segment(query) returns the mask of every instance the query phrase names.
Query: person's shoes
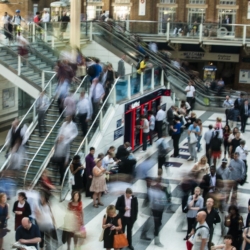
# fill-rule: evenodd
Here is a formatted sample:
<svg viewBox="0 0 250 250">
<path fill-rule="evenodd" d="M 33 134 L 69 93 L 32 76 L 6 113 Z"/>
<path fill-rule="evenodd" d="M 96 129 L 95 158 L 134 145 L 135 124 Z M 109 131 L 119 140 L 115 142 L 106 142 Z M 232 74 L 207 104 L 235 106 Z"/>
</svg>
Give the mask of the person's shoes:
<svg viewBox="0 0 250 250">
<path fill-rule="evenodd" d="M 143 153 L 147 151 L 141 150 L 140 153 Z"/>
<path fill-rule="evenodd" d="M 163 243 L 162 245 L 159 239 L 159 236 L 156 236 L 154 241 L 156 246 L 160 247 L 164 247 Z"/>
<path fill-rule="evenodd" d="M 99 202 L 98 205 L 103 206 L 105 205 L 101 202 Z"/>
<path fill-rule="evenodd" d="M 186 160 L 188 161 L 192 161 L 195 160 L 191 157 L 190 157 Z"/>
<path fill-rule="evenodd" d="M 134 247 L 133 246 L 129 246 L 128 249 L 133 250 L 134 250 Z"/>
<path fill-rule="evenodd" d="M 185 241 L 189 240 L 188 239 L 188 236 L 187 235 L 186 237 L 182 239 Z"/>
<path fill-rule="evenodd" d="M 140 237 L 140 239 L 144 240 L 151 241 L 151 238 L 147 237 L 147 235 L 146 234 L 142 234 Z"/>
</svg>

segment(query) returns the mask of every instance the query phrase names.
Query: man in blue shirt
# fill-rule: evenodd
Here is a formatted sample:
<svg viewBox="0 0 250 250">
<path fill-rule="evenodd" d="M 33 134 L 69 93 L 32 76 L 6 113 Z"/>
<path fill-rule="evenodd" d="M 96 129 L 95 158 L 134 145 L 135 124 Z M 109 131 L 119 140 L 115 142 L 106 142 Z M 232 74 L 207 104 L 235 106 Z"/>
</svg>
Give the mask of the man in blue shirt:
<svg viewBox="0 0 250 250">
<path fill-rule="evenodd" d="M 36 225 L 32 224 L 28 217 L 24 217 L 22 220 L 22 225 L 17 228 L 16 233 L 16 241 L 17 241 L 22 244 L 28 246 L 33 246 L 37 248 L 37 243 L 41 242 L 41 237 L 39 229 Z"/>
<path fill-rule="evenodd" d="M 193 122 L 194 123 L 190 125 L 188 131 L 188 144 L 190 156 L 188 159 L 188 161 L 190 161 L 195 160 L 193 161 L 197 162 L 197 155 L 196 148 L 197 140 L 194 142 L 191 137 L 192 137 L 191 133 L 193 133 L 197 139 L 198 134 L 199 136 L 200 134 L 200 126 L 199 128 L 197 120 Z"/>
</svg>

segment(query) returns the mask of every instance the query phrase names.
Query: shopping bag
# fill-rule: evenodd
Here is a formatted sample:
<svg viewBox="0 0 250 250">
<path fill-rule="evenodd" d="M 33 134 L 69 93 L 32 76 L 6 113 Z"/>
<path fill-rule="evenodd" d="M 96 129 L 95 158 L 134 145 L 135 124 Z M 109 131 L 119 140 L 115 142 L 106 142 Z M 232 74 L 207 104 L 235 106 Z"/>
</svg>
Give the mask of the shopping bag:
<svg viewBox="0 0 250 250">
<path fill-rule="evenodd" d="M 189 143 L 192 144 L 197 143 L 197 138 L 195 134 L 196 133 L 191 132 L 190 135 L 190 139 Z"/>
<path fill-rule="evenodd" d="M 86 228 L 83 226 L 81 226 L 80 229 L 80 231 L 76 233 L 75 233 L 78 238 L 82 238 L 85 239 L 86 237 Z"/>
<path fill-rule="evenodd" d="M 103 241 L 104 233 L 105 229 L 103 229 L 99 237 L 99 241 Z"/>
<path fill-rule="evenodd" d="M 126 247 L 129 245 L 128 242 L 128 241 L 124 233 L 121 230 L 121 233 L 116 232 L 116 234 L 114 236 L 113 247 L 116 249 L 118 249 Z"/>
</svg>

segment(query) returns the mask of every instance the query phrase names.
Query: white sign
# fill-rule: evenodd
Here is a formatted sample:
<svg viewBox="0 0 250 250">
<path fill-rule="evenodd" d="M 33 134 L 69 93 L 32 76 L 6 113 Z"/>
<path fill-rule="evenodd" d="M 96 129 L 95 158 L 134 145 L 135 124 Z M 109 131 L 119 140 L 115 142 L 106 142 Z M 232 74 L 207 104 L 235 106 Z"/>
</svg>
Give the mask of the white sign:
<svg viewBox="0 0 250 250">
<path fill-rule="evenodd" d="M 146 0 L 139 0 L 139 16 L 145 16 L 146 14 Z"/>
<path fill-rule="evenodd" d="M 239 75 L 239 83 L 245 83 L 250 84 L 250 70 L 247 70 L 241 69 Z"/>
<path fill-rule="evenodd" d="M 137 102 L 136 102 L 132 104 L 131 105 L 131 109 L 133 109 L 139 106 L 140 106 L 140 101 L 139 101 Z"/>
<path fill-rule="evenodd" d="M 250 1 L 248 1 L 248 8 L 247 19 L 250 19 Z"/>
</svg>

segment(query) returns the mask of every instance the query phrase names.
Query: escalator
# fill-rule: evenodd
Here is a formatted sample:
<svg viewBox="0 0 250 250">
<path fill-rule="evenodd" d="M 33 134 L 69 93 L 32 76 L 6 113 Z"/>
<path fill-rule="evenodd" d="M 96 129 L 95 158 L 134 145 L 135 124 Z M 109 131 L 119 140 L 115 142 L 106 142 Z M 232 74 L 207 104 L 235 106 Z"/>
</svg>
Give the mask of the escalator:
<svg viewBox="0 0 250 250">
<path fill-rule="evenodd" d="M 37 149 L 31 151 L 32 157 L 27 166 L 22 172 L 22 178 L 19 178 L 19 185 L 27 187 L 33 186 L 38 181 L 37 176 L 39 177 L 42 173 L 45 165 L 49 171 L 49 175 L 52 179 L 55 185 L 59 185 L 60 177 L 58 168 L 50 161 L 52 156 L 53 156 L 55 140 L 57 136 L 59 130 L 61 126 L 64 121 L 64 115 L 65 109 L 61 115 L 57 115 L 57 118 L 55 122 L 50 124 L 51 128 L 48 133 L 44 140 L 39 144 Z M 77 123 L 79 134 L 78 135 L 71 144 L 70 157 L 74 157 L 73 156 L 82 140 L 80 125 L 81 124 Z M 87 85 L 89 81 L 87 75 L 81 82 L 77 88 L 74 94 L 76 100 L 78 100 L 81 91 L 83 87 Z M 29 139 L 33 140 L 33 136 Z"/>
<path fill-rule="evenodd" d="M 129 39 L 124 33 L 120 33 L 111 28 L 105 24 L 96 22 L 97 23 L 93 23 L 93 40 L 96 42 L 109 49 L 112 49 L 112 46 L 119 50 L 121 52 L 126 54 L 135 64 L 137 62 L 138 54 L 141 58 L 145 55 L 137 50 L 135 41 Z M 165 76 L 165 80 L 171 83 L 171 87 L 176 93 L 184 95 L 185 91 L 184 90 L 188 83 L 192 79 L 184 72 L 179 70 L 172 65 L 157 54 L 143 47 L 143 51 L 150 56 L 150 62 L 155 65 L 164 69 Z M 213 92 L 209 95 L 206 94 L 205 87 L 200 81 L 195 82 L 196 94 L 196 102 L 204 107 L 221 107 L 224 100 L 224 97 L 215 96 Z M 115 53 L 114 51 L 111 52 Z"/>
</svg>

